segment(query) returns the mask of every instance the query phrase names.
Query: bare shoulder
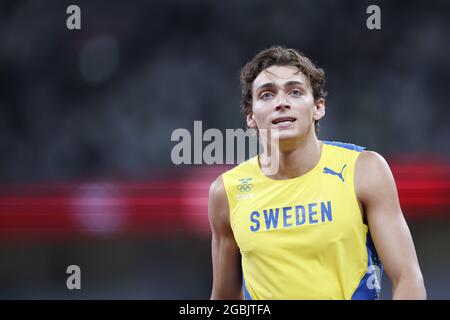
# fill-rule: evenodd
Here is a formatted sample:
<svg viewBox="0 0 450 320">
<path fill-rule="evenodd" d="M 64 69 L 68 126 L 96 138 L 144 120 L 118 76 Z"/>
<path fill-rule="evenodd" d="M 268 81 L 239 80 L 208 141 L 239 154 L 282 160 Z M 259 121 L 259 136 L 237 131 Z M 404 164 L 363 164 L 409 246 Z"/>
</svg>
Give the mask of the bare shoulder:
<svg viewBox="0 0 450 320">
<path fill-rule="evenodd" d="M 370 151 L 366 150 L 361 152 L 356 162 L 356 167 L 360 169 L 372 169 L 369 171 L 376 170 L 382 170 L 386 168 L 386 166 L 388 167 L 387 161 L 378 153 L 374 151 Z"/>
<path fill-rule="evenodd" d="M 225 189 L 222 176 L 223 175 L 219 175 L 210 185 L 209 190 L 209 194 L 210 198 L 212 196 L 214 197 L 218 196 L 225 195 Z"/>
<path fill-rule="evenodd" d="M 211 184 L 209 188 L 209 203 L 214 205 L 227 204 L 227 198 L 224 184 L 223 180 L 222 175 L 219 175 Z"/>
<path fill-rule="evenodd" d="M 229 208 L 228 201 L 223 180 L 222 174 L 211 183 L 209 190 L 208 203 L 208 213 L 213 229 L 218 228 L 229 226 Z"/>
<path fill-rule="evenodd" d="M 364 151 L 358 156 L 355 167 L 355 190 L 360 198 L 364 199 L 366 197 L 375 193 L 382 193 L 383 190 L 392 189 L 395 185 L 394 178 L 387 162 L 379 153 L 372 151 Z"/>
</svg>

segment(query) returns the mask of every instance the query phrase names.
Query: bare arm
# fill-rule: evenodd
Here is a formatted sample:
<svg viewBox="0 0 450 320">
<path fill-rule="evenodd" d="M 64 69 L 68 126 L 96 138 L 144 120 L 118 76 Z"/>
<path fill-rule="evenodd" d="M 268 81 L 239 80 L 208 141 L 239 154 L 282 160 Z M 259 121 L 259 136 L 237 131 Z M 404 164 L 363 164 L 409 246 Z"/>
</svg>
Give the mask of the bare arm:
<svg viewBox="0 0 450 320">
<path fill-rule="evenodd" d="M 238 299 L 242 299 L 242 289 L 241 291 L 242 280 L 240 262 L 240 253 L 230 226 L 229 211 L 228 202 L 221 175 L 211 185 L 209 192 L 208 212 L 212 233 L 212 250 L 213 282 L 211 299 L 227 299 L 231 300 Z"/>
<path fill-rule="evenodd" d="M 364 210 L 375 246 L 388 276 L 392 283 L 392 299 L 426 299 L 426 291 L 411 235 L 400 206 L 394 178 L 386 161 L 379 154 L 369 151 L 364 151 L 357 159 L 355 173 L 355 190 Z"/>
</svg>

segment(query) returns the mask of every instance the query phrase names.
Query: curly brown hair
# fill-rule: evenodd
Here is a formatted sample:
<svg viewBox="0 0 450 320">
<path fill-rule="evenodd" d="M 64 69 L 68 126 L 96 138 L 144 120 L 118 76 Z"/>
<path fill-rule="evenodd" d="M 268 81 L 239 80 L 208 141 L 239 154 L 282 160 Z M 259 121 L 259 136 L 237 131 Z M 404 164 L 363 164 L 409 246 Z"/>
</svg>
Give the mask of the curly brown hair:
<svg viewBox="0 0 450 320">
<path fill-rule="evenodd" d="M 316 67 L 312 61 L 298 50 L 281 46 L 274 46 L 261 51 L 249 62 L 241 69 L 240 76 L 240 84 L 242 93 L 241 104 L 241 111 L 246 115 L 252 111 L 252 88 L 253 82 L 262 71 L 274 65 L 283 66 L 296 66 L 307 78 L 312 88 L 314 100 L 327 97 L 327 93 L 325 90 L 325 73 L 323 69 Z M 319 120 L 315 120 L 315 131 L 318 136 L 319 130 Z"/>
</svg>

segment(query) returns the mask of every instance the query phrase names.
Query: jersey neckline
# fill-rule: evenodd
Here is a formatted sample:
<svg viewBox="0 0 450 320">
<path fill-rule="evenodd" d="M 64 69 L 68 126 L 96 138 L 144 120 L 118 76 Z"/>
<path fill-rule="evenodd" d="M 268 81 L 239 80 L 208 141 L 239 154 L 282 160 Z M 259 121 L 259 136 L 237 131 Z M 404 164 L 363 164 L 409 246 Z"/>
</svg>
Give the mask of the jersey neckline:
<svg viewBox="0 0 450 320">
<path fill-rule="evenodd" d="M 259 155 L 255 156 L 253 160 L 255 167 L 256 165 L 256 170 L 259 176 L 268 181 L 276 183 L 281 182 L 291 182 L 304 180 L 307 177 L 313 174 L 319 170 L 322 166 L 325 158 L 325 154 L 328 148 L 328 145 L 322 141 L 320 141 L 321 145 L 321 151 L 319 160 L 313 168 L 303 174 L 302 175 L 286 179 L 272 179 L 265 175 L 261 168 L 259 160 Z"/>
</svg>

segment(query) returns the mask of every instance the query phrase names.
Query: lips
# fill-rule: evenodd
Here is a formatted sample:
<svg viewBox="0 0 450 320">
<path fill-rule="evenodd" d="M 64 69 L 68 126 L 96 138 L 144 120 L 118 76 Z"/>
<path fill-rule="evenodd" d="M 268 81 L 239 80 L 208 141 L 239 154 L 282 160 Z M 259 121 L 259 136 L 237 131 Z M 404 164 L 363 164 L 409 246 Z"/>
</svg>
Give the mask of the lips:
<svg viewBox="0 0 450 320">
<path fill-rule="evenodd" d="M 272 124 L 289 123 L 295 122 L 297 118 L 285 116 L 283 117 L 279 117 L 272 120 Z"/>
</svg>

